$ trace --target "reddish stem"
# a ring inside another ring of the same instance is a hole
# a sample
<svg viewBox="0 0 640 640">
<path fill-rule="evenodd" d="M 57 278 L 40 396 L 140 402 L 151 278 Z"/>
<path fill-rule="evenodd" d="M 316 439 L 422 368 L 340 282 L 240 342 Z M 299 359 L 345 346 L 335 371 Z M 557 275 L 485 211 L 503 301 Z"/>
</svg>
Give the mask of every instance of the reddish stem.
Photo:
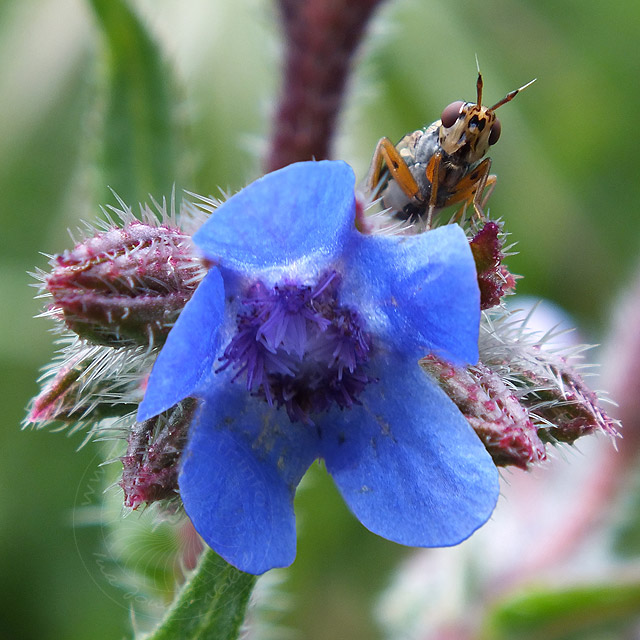
<svg viewBox="0 0 640 640">
<path fill-rule="evenodd" d="M 328 158 L 330 154 L 330 147 L 338 114 L 341 108 L 352 56 L 360 42 L 369 19 L 380 0 L 280 0 L 280 9 L 286 43 L 283 84 L 274 123 L 270 149 L 265 162 L 265 171 L 272 171 L 297 161 Z"/>
</svg>

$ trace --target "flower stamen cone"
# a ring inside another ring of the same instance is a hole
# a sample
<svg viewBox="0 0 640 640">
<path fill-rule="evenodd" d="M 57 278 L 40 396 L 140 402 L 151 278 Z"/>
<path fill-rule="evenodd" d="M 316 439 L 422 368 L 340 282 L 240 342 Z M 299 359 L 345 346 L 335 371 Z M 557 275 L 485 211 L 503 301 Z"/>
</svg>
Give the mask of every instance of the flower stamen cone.
<svg viewBox="0 0 640 640">
<path fill-rule="evenodd" d="M 290 420 L 312 424 L 311 414 L 327 410 L 333 403 L 342 408 L 350 408 L 358 399 L 366 384 L 372 381 L 366 373 L 371 341 L 357 312 L 342 306 L 337 302 L 340 286 L 340 277 L 333 271 L 323 275 L 313 286 L 288 284 L 269 289 L 261 283 L 255 284 L 243 302 L 242 309 L 237 318 L 237 331 L 221 357 L 223 364 L 217 371 L 222 371 L 230 366 L 236 371 L 235 379 L 245 373 L 247 390 L 255 395 L 262 396 L 268 404 L 285 408 Z"/>
</svg>

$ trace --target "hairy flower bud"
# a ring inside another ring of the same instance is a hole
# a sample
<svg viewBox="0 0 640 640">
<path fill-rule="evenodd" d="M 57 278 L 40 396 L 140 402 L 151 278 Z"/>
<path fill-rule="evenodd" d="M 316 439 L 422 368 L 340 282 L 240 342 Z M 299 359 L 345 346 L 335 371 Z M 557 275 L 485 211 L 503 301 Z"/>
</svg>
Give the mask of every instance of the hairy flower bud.
<svg viewBox="0 0 640 640">
<path fill-rule="evenodd" d="M 609 417 L 600 407 L 598 397 L 585 383 L 579 374 L 569 364 L 565 358 L 533 346 L 530 349 L 530 358 L 525 361 L 516 360 L 509 363 L 512 378 L 517 379 L 521 390 L 521 402 L 530 414 L 535 415 L 540 426 L 538 433 L 545 442 L 560 442 L 572 444 L 576 439 L 599 430 L 613 436 L 617 435 L 617 422 Z"/>
<path fill-rule="evenodd" d="M 111 228 L 86 239 L 71 250 L 55 256 L 51 260 L 52 272 L 43 276 L 44 286 L 54 299 L 49 308 L 50 314 L 62 319 L 68 328 L 92 343 L 117 346 L 163 342 L 168 332 L 204 274 L 204 270 L 195 252 L 189 236 L 179 229 L 167 224 L 157 225 L 135 220 L 127 222 L 122 228 Z"/>
<path fill-rule="evenodd" d="M 28 417 L 28 422 L 41 423 L 57 421 L 66 422 L 74 422 L 82 418 L 87 408 L 82 401 L 83 396 L 87 399 L 87 395 L 82 393 L 83 387 L 83 380 L 94 361 L 93 357 L 79 355 L 59 369 L 54 376 L 44 387 L 39 395 L 34 399 L 32 407 Z M 93 413 L 92 417 L 96 419 L 119 416 L 134 411 L 136 407 L 135 403 L 130 404 L 119 402 L 114 404 L 106 406 L 102 403 Z"/>
<path fill-rule="evenodd" d="M 115 348 L 89 344 L 75 336 L 68 336 L 62 340 L 63 347 L 58 356 L 45 371 L 41 379 L 42 389 L 32 402 L 25 423 L 41 426 L 54 422 L 61 422 L 72 426 L 72 432 L 89 423 L 94 425 L 104 418 L 112 418 L 124 416 L 134 412 L 143 395 L 143 384 L 151 368 L 155 355 L 154 351 L 142 346 Z"/>
<path fill-rule="evenodd" d="M 170 499 L 176 495 L 178 487 L 178 463 L 186 442 L 188 427 L 198 404 L 192 399 L 185 399 L 170 410 L 143 422 L 134 424 L 128 437 L 127 453 L 121 459 L 123 466 L 123 473 L 120 485 L 123 489 L 125 497 L 124 502 L 125 506 L 136 509 L 143 503 L 150 504 L 159 500 Z"/>
<path fill-rule="evenodd" d="M 497 465 L 528 468 L 531 464 L 545 460 L 545 444 L 572 443 L 578 438 L 599 431 L 617 437 L 619 423 L 608 416 L 600 405 L 600 399 L 585 383 L 576 370 L 575 354 L 567 350 L 553 350 L 548 342 L 554 337 L 552 332 L 542 337 L 527 327 L 528 318 L 518 319 L 506 312 L 492 315 L 484 313 L 480 338 L 480 361 L 474 366 L 458 367 L 433 355 L 421 359 L 420 364 L 438 383 L 460 410 L 481 439 Z"/>
<path fill-rule="evenodd" d="M 421 366 L 435 379 L 460 410 L 481 439 L 497 466 L 516 466 L 525 470 L 533 463 L 539 462 L 545 459 L 545 449 L 527 412 L 511 389 L 502 378 L 481 363 L 475 366 L 463 367 L 455 366 L 431 354 L 420 361 Z"/>
<path fill-rule="evenodd" d="M 481 309 L 485 310 L 500 304 L 501 298 L 515 289 L 516 279 L 501 262 L 506 257 L 503 248 L 504 235 L 499 225 L 493 221 L 488 221 L 481 230 L 476 233 L 470 241 L 470 246 L 475 260 L 481 297 Z"/>
</svg>

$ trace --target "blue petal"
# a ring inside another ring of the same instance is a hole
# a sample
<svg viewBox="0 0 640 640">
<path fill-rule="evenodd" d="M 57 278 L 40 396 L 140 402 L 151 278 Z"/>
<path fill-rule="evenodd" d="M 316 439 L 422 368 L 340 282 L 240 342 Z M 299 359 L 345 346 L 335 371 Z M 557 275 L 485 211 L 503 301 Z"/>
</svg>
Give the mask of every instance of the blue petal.
<svg viewBox="0 0 640 640">
<path fill-rule="evenodd" d="M 326 443 L 323 450 L 327 468 L 352 511 L 369 530 L 385 538 L 405 545 L 425 547 L 454 545 L 468 537 L 490 517 L 498 497 L 498 472 L 485 448 L 462 415 L 439 387 L 415 365 L 394 359 L 380 364 L 380 370 L 388 372 L 378 385 L 371 384 L 361 398 L 363 411 L 334 412 L 335 424 L 323 432 Z"/>
<path fill-rule="evenodd" d="M 354 176 L 352 169 L 344 162 L 323 161 L 298 163 L 266 175 L 253 183 L 222 204 L 194 236 L 194 241 L 209 258 L 228 268 L 247 273 L 262 269 L 288 265 L 294 261 L 320 255 L 328 259 L 340 252 L 355 219 Z"/>
<path fill-rule="evenodd" d="M 293 503 L 295 489 L 307 468 L 317 456 L 318 448 L 316 433 L 307 426 L 290 423 L 284 411 L 271 408 L 263 400 L 250 396 L 241 385 L 229 383 L 229 377 L 223 373 L 214 378 L 214 388 L 192 424 L 179 479 L 180 494 L 186 511 L 195 527 L 206 543 L 228 562 L 243 571 L 258 575 L 272 568 L 288 566 L 294 561 L 296 550 L 296 536 Z"/>
<path fill-rule="evenodd" d="M 411 357 L 421 357 L 428 350 L 458 364 L 476 363 L 478 359 L 478 343 L 480 312 L 480 302 L 475 263 L 466 236 L 460 227 L 454 223 L 419 235 L 386 237 L 353 235 L 352 246 L 345 251 L 351 262 L 345 269 L 346 277 L 343 291 L 345 302 L 358 308 L 388 344 L 392 344 L 402 353 Z"/>
<path fill-rule="evenodd" d="M 211 374 L 220 342 L 219 330 L 224 316 L 224 290 L 223 281 L 218 269 L 213 267 L 205 277 L 181 313 L 158 357 L 151 372 L 144 398 L 138 410 L 137 420 L 142 421 L 154 416 L 171 407 L 181 400 L 191 395 L 196 388 Z"/>
</svg>

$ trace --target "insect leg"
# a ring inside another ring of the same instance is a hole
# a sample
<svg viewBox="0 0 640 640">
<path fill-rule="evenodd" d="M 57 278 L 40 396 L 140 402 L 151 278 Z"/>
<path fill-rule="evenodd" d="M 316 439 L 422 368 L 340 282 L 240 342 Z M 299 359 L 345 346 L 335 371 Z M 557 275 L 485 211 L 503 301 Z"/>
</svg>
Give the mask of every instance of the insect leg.
<svg viewBox="0 0 640 640">
<path fill-rule="evenodd" d="M 486 193 L 483 197 L 481 207 L 482 205 L 483 210 L 489 198 L 493 192 L 497 182 L 497 175 L 488 175 L 484 189 L 486 189 Z"/>
<path fill-rule="evenodd" d="M 465 216 L 468 207 L 469 201 L 465 201 L 462 206 L 455 214 L 453 218 L 453 222 L 458 224 L 462 224 L 461 223 Z"/>
<path fill-rule="evenodd" d="M 496 175 L 490 175 L 491 163 L 491 158 L 485 158 L 482 163 L 478 166 L 476 170 L 481 170 L 473 195 L 473 205 L 476 214 L 480 220 L 485 220 L 484 207 L 493 191 L 497 180 Z M 486 188 L 488 190 L 485 196 L 483 195 Z"/>
<path fill-rule="evenodd" d="M 479 220 L 484 220 L 485 216 L 482 207 L 486 203 L 491 191 L 483 199 L 483 192 L 488 185 L 492 191 L 496 181 L 495 176 L 489 176 L 491 164 L 491 158 L 486 158 L 468 174 L 458 182 L 452 194 L 443 205 L 448 206 L 462 201 L 465 206 L 463 212 L 469 204 L 473 205 L 475 213 Z"/>
<path fill-rule="evenodd" d="M 391 141 L 387 138 L 383 137 L 379 141 L 374 152 L 371 165 L 367 179 L 367 185 L 371 192 L 375 191 L 379 184 L 383 164 L 386 164 L 388 170 L 391 178 L 395 180 L 409 199 L 414 199 L 419 195 L 420 189 L 407 164 Z"/>
<path fill-rule="evenodd" d="M 426 169 L 426 176 L 431 185 L 431 189 L 427 213 L 427 217 L 425 223 L 425 230 L 430 230 L 432 220 L 436 207 L 439 180 L 439 172 L 442 156 L 440 152 L 435 152 L 429 162 Z"/>
</svg>

